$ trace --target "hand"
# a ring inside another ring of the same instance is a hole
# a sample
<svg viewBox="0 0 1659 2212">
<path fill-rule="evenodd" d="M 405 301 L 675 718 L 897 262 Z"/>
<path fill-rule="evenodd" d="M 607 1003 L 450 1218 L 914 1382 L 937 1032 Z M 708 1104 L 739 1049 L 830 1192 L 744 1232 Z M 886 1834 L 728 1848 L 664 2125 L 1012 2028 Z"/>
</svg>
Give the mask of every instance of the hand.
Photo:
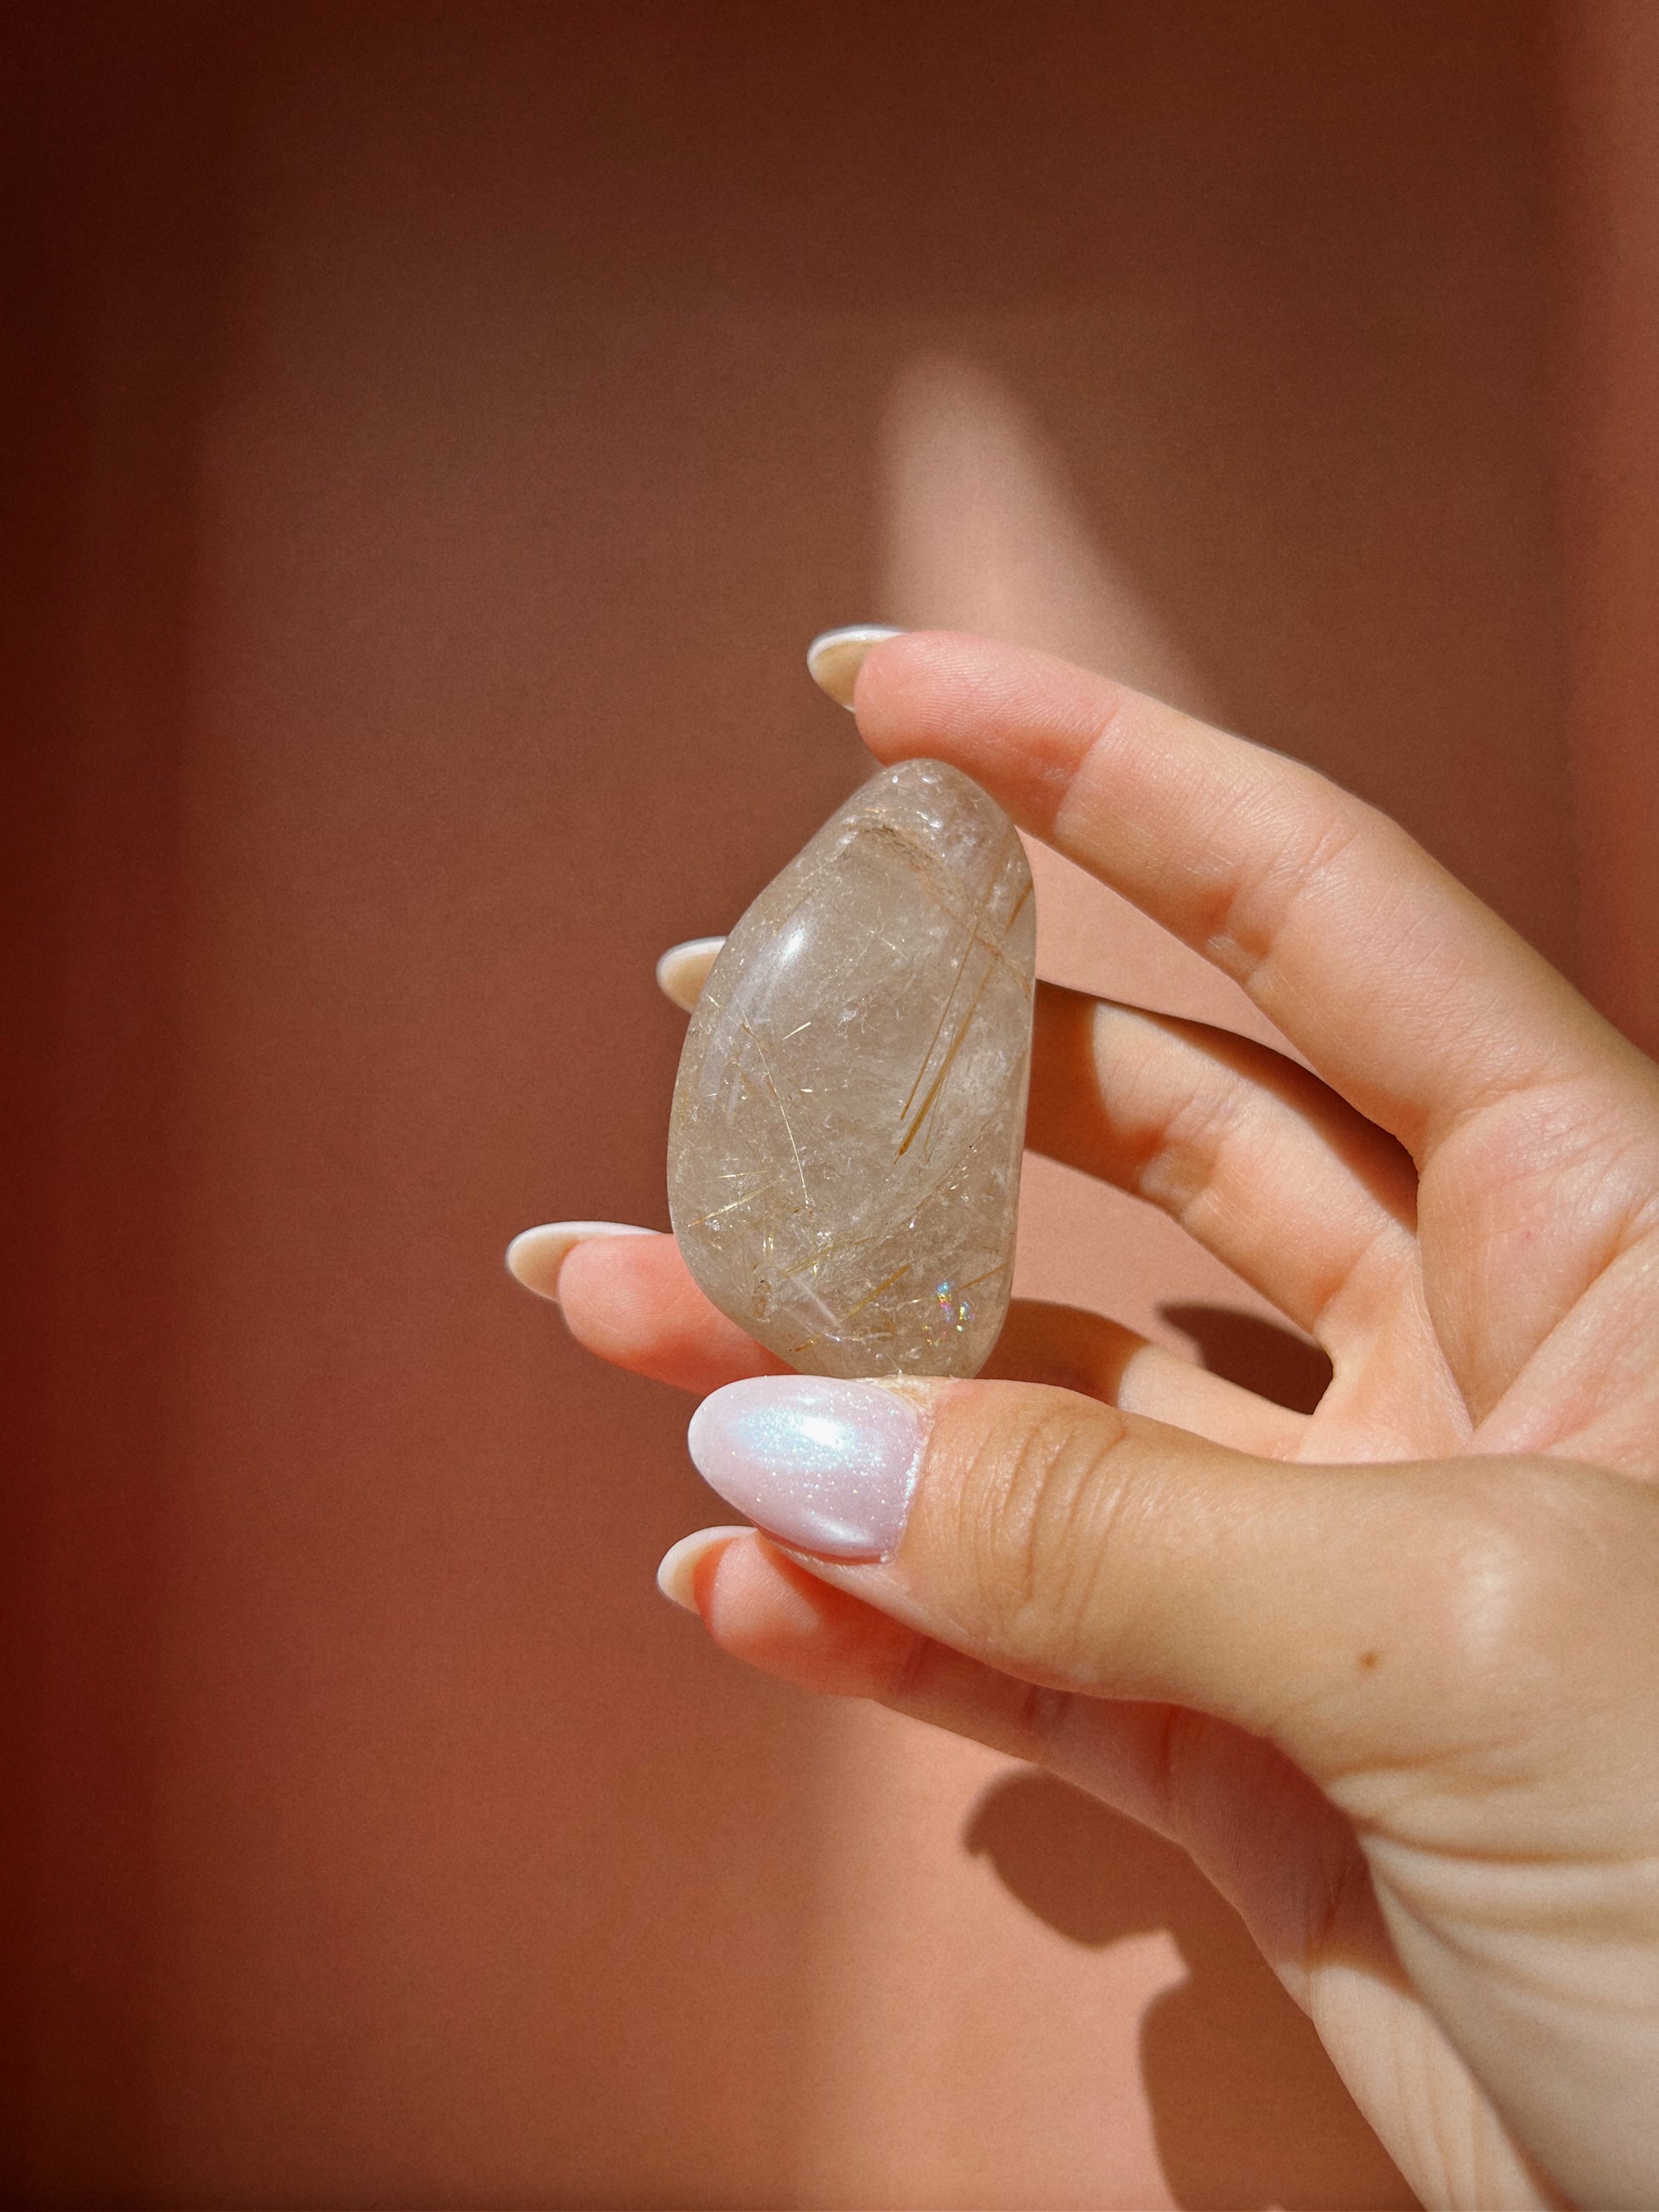
<svg viewBox="0 0 1659 2212">
<path fill-rule="evenodd" d="M 1404 2173 L 1427 2202 L 1471 2206 L 1659 2203 L 1659 1072 L 1396 826 L 1304 768 L 1063 664 L 981 641 L 922 633 L 876 645 L 857 678 L 860 730 L 878 760 L 936 756 L 973 775 L 1028 830 L 1080 862 L 1237 979 L 1317 1073 L 1226 1032 L 1041 987 L 1028 1141 L 1163 1208 L 1322 1343 L 1335 1375 L 1316 1413 L 1294 1416 L 1090 1315 L 1017 1305 L 988 1375 L 975 1383 L 836 1384 L 859 1474 L 832 1451 L 808 1473 L 870 1528 L 870 1562 L 817 1557 L 789 1474 L 796 1383 L 745 1381 L 783 1371 L 701 1297 L 668 1237 L 529 1233 L 517 1264 L 557 1294 L 577 1338 L 624 1366 L 715 1395 L 693 1425 L 699 1463 L 765 1529 L 703 1531 L 671 1553 L 665 1577 L 726 1650 L 810 1688 L 869 1698 L 1042 1765 L 1181 1843 L 1237 1907 Z"/>
</svg>

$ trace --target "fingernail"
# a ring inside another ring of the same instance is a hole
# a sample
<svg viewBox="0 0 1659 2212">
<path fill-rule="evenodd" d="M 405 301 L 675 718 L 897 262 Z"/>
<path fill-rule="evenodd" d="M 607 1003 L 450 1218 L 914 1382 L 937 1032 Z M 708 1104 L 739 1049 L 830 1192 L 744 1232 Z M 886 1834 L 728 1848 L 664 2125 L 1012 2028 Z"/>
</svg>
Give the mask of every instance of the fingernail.
<svg viewBox="0 0 1659 2212">
<path fill-rule="evenodd" d="M 696 1595 L 696 1577 L 703 1562 L 738 1537 L 754 1533 L 748 1526 L 710 1528 L 698 1530 L 679 1540 L 666 1552 L 657 1570 L 657 1583 L 660 1592 L 675 1604 L 696 1615 L 700 1611 Z"/>
<path fill-rule="evenodd" d="M 807 649 L 807 666 L 813 679 L 833 700 L 852 711 L 856 678 L 867 653 L 878 643 L 903 633 L 896 628 L 875 625 L 853 625 L 827 631 L 816 637 Z"/>
<path fill-rule="evenodd" d="M 557 1283 L 562 1263 L 577 1243 L 592 1239 L 650 1236 L 661 1233 L 635 1225 L 603 1221 L 569 1221 L 532 1227 L 520 1233 L 511 1241 L 505 1255 L 507 1267 L 523 1285 L 537 1294 L 557 1304 Z"/>
<path fill-rule="evenodd" d="M 722 937 L 705 937 L 678 944 L 664 952 L 656 963 L 655 976 L 659 988 L 673 1004 L 690 1013 L 694 1008 L 725 940 Z"/>
<path fill-rule="evenodd" d="M 830 1558 L 866 1559 L 886 1556 L 902 1535 L 923 1443 L 923 1426 L 916 1409 L 900 1395 L 868 1382 L 785 1376 L 750 1379 L 725 1386 L 703 1401 L 691 1419 L 687 1442 L 693 1462 L 712 1488 L 782 1542 Z"/>
</svg>

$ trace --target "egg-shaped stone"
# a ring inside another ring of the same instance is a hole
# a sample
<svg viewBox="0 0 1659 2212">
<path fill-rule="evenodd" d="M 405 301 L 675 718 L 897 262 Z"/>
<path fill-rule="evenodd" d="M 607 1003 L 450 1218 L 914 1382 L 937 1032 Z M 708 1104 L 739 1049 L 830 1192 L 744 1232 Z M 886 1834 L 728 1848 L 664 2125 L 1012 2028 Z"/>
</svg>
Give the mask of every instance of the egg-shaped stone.
<svg viewBox="0 0 1659 2212">
<path fill-rule="evenodd" d="M 1025 854 L 1010 819 L 975 783 L 946 763 L 918 759 L 878 774 L 836 813 L 750 907 L 726 939 L 693 1012 L 673 1096 L 668 1163 L 671 1218 L 687 1266 L 714 1304 L 800 1371 L 841 1376 L 975 1374 L 996 1339 L 1009 1302 L 1030 1052 L 1035 940 L 1033 886 Z"/>
</svg>

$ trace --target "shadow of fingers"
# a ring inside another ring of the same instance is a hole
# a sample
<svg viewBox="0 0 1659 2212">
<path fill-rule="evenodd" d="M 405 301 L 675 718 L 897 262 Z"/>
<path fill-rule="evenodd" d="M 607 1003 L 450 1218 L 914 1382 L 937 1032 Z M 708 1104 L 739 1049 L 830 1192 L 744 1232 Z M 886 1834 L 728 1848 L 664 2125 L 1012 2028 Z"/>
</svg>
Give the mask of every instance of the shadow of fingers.
<svg viewBox="0 0 1659 2212">
<path fill-rule="evenodd" d="M 996 1781 L 980 1800 L 964 1832 L 964 1848 L 989 1860 L 1009 1892 L 1048 1926 L 1073 1942 L 1098 1949 L 1138 1936 L 1168 1931 L 1188 1977 L 1153 2000 L 1140 2025 L 1141 2072 L 1161 2164 L 1172 2198 L 1189 2212 L 1257 2212 L 1257 2207 L 1312 2212 L 1317 2208 L 1410 2207 L 1415 2200 L 1347 2093 L 1310 2023 L 1269 1968 L 1236 1914 L 1180 1849 L 1067 1784 L 1026 1770 Z"/>
<path fill-rule="evenodd" d="M 1204 1304 L 1174 1302 L 1159 1306 L 1160 1316 L 1192 1340 L 1206 1369 L 1295 1413 L 1314 1413 L 1332 1380 L 1332 1364 L 1323 1351 L 1289 1328 L 1238 1310 Z"/>
</svg>

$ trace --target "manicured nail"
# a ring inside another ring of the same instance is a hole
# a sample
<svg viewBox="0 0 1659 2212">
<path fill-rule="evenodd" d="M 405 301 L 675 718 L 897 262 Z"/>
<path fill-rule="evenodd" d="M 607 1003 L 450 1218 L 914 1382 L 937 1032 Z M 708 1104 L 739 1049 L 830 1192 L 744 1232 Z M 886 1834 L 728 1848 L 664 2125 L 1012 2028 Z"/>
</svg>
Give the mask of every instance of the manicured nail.
<svg viewBox="0 0 1659 2212">
<path fill-rule="evenodd" d="M 655 975 L 659 988 L 678 1006 L 688 1012 L 693 1010 L 725 940 L 722 937 L 708 937 L 686 941 L 669 948 L 656 963 Z"/>
<path fill-rule="evenodd" d="M 853 625 L 827 631 L 816 637 L 807 649 L 807 665 L 811 677 L 831 698 L 851 712 L 857 675 L 868 653 L 878 642 L 902 634 L 896 628 L 875 625 Z"/>
<path fill-rule="evenodd" d="M 650 1236 L 660 1233 L 643 1227 L 611 1222 L 579 1220 L 545 1224 L 528 1229 L 513 1238 L 505 1255 L 507 1267 L 526 1288 L 556 1304 L 559 1273 L 566 1258 L 577 1243 L 592 1239 Z"/>
<path fill-rule="evenodd" d="M 696 1577 L 703 1562 L 726 1547 L 734 1539 L 754 1533 L 746 1526 L 726 1526 L 700 1529 L 678 1540 L 665 1555 L 657 1570 L 657 1584 L 661 1593 L 677 1605 L 696 1614 L 700 1612 L 696 1595 Z"/>
<path fill-rule="evenodd" d="M 918 1411 L 906 1400 L 872 1382 L 818 1377 L 757 1377 L 724 1386 L 702 1402 L 690 1422 L 688 1441 L 691 1457 L 710 1487 L 782 1542 L 832 1559 L 883 1558 L 896 1546 L 902 1531 L 924 1440 Z"/>
</svg>

